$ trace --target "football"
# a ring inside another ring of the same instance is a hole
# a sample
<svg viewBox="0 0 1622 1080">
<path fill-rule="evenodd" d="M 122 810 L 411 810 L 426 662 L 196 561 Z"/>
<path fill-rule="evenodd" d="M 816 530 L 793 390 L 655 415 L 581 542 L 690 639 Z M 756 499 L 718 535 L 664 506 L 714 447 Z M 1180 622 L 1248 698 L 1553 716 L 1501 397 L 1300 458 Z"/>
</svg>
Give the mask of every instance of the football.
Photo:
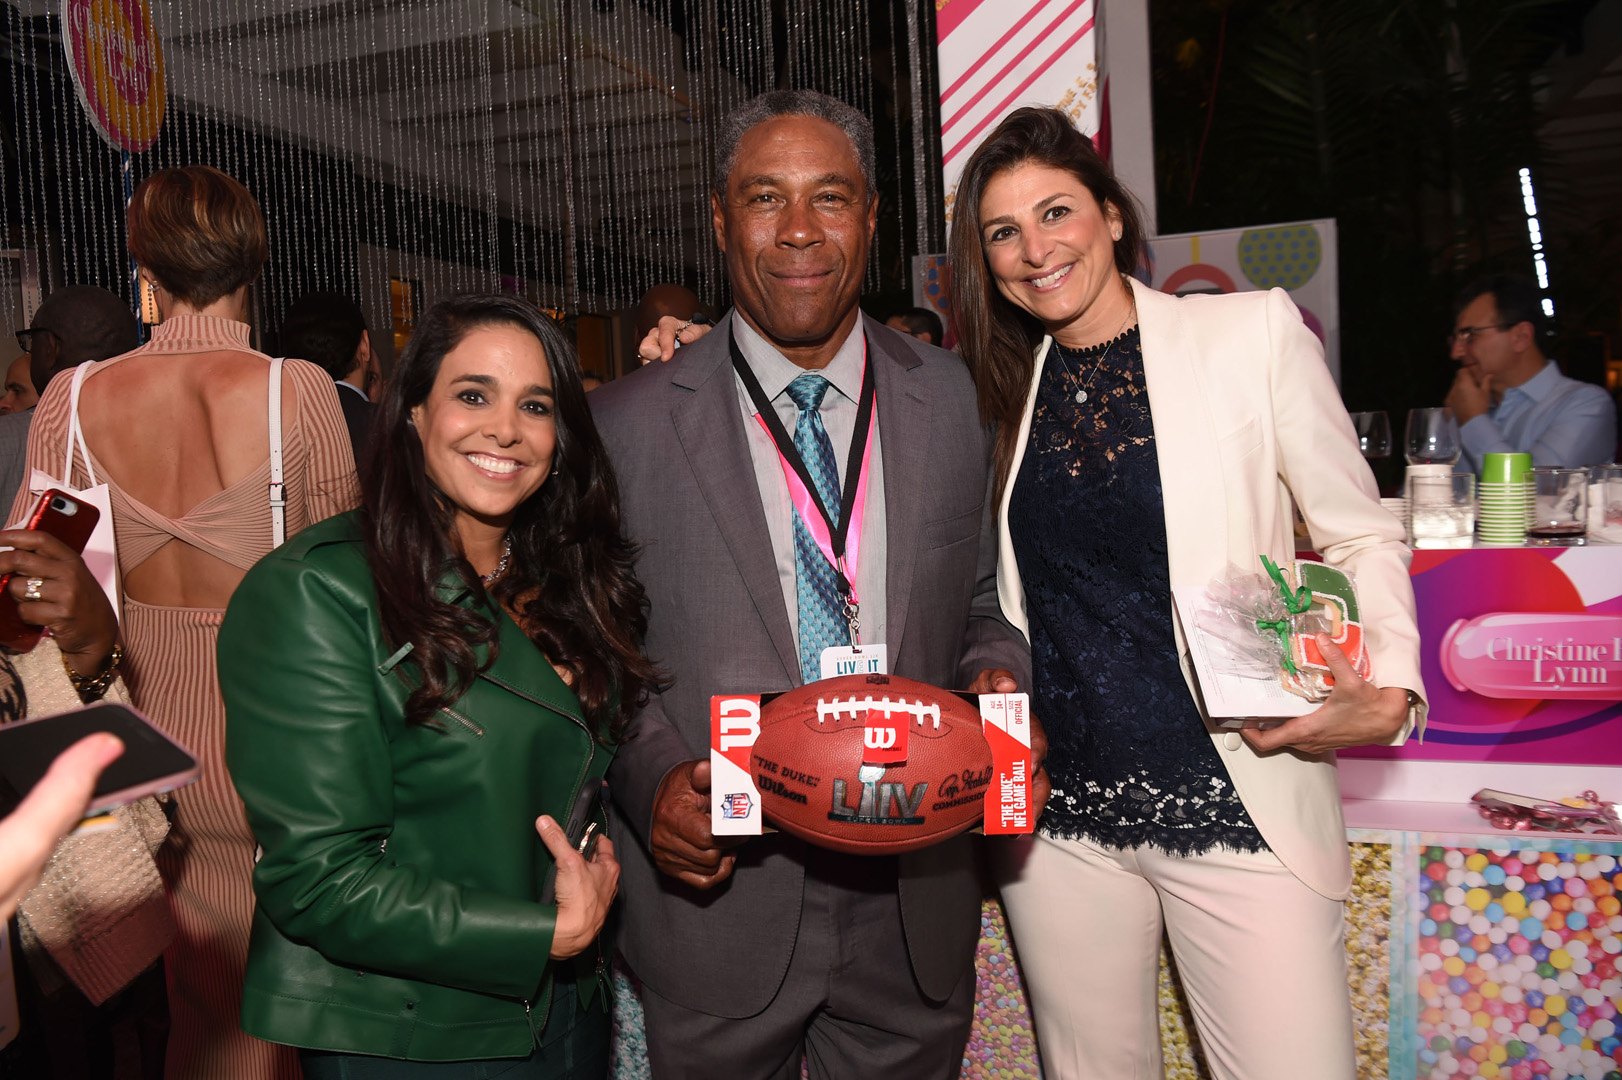
<svg viewBox="0 0 1622 1080">
<path fill-rule="evenodd" d="M 820 847 L 853 854 L 895 854 L 923 848 L 982 823 L 986 791 L 993 775 L 992 752 L 982 732 L 980 712 L 972 699 L 916 681 L 889 675 L 847 675 L 806 684 L 763 703 L 750 763 L 765 816 L 775 826 Z"/>
</svg>

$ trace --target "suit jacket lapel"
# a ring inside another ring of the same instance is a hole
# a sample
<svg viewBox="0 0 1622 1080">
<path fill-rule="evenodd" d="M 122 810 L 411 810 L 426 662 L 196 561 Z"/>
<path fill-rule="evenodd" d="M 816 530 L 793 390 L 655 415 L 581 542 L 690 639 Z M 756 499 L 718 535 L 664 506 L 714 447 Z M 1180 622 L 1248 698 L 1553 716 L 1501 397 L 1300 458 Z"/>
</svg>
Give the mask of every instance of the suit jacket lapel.
<svg viewBox="0 0 1622 1080">
<path fill-rule="evenodd" d="M 873 363 L 884 482 L 887 547 L 885 603 L 889 657 L 893 663 L 900 654 L 908 614 L 916 546 L 923 525 L 924 495 L 928 481 L 932 408 L 916 384 L 921 360 L 911 353 L 892 349 L 884 341 L 884 335 L 870 333 L 867 338 Z"/>
<path fill-rule="evenodd" d="M 798 682 L 799 660 L 783 598 L 767 524 L 761 502 L 729 354 L 730 321 L 723 318 L 715 333 L 686 350 L 672 378 L 673 386 L 690 391 L 672 406 L 673 426 L 719 532 L 729 550 L 763 624 L 788 673 Z"/>
<path fill-rule="evenodd" d="M 1150 399 L 1162 490 L 1171 584 L 1205 584 L 1183 578 L 1206 561 L 1198 557 L 1199 549 L 1226 542 L 1225 488 L 1216 452 L 1217 434 L 1207 403 L 1209 398 L 1195 345 L 1178 310 L 1178 300 L 1132 281 L 1137 300 L 1146 385 Z"/>
</svg>

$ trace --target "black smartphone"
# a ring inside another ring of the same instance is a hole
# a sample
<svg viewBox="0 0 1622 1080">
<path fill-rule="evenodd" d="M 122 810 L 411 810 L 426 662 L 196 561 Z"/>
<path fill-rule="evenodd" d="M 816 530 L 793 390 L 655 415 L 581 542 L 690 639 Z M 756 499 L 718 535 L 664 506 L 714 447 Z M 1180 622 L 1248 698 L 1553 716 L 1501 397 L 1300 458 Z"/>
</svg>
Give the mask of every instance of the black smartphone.
<svg viewBox="0 0 1622 1080">
<path fill-rule="evenodd" d="M 195 756 L 152 725 L 150 721 L 134 709 L 121 704 L 103 702 L 65 713 L 0 726 L 0 814 L 9 814 L 44 775 L 59 754 L 86 736 L 104 731 L 115 735 L 124 743 L 125 752 L 104 770 L 96 785 L 87 816 L 94 816 L 148 795 L 173 790 L 197 780 L 200 772 Z"/>
<path fill-rule="evenodd" d="M 20 524 L 20 528 L 47 532 L 76 552 L 81 554 L 99 519 L 99 511 L 94 505 L 83 502 L 58 489 L 49 489 L 43 492 L 30 515 Z M 18 601 L 8 589 L 13 574 L 0 575 L 0 643 L 16 652 L 29 652 L 37 643 L 42 633 L 42 628 L 24 622 L 20 614 Z"/>
<path fill-rule="evenodd" d="M 607 813 L 609 784 L 606 780 L 585 782 L 577 796 L 564 827 L 570 843 L 588 862 L 593 856 L 601 831 L 600 816 Z M 540 899 L 541 903 L 553 903 L 555 898 L 556 865 L 549 870 Z"/>
</svg>

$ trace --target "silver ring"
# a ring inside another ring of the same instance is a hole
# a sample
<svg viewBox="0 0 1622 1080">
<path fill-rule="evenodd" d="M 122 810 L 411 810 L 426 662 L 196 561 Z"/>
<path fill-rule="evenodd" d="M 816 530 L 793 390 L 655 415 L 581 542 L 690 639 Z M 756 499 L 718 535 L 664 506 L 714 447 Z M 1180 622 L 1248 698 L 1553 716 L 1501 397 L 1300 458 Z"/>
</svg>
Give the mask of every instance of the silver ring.
<svg viewBox="0 0 1622 1080">
<path fill-rule="evenodd" d="M 41 591 L 45 581 L 38 577 L 30 577 L 25 581 L 24 599 L 28 601 L 38 601 L 42 599 Z"/>
</svg>

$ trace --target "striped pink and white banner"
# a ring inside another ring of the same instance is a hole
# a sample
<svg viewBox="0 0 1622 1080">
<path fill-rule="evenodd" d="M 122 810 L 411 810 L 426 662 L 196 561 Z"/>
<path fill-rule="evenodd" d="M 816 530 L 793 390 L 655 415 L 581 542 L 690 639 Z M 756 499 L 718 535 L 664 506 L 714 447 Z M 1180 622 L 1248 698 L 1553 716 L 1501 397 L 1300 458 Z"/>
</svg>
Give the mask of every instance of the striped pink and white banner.
<svg viewBox="0 0 1622 1080">
<path fill-rule="evenodd" d="M 1098 138 L 1105 113 L 1102 104 L 1103 75 L 1099 62 L 1096 0 L 936 0 L 941 102 L 943 168 L 949 218 L 959 176 L 971 152 L 1005 114 L 1022 105 L 1052 105 L 1069 112 L 1082 130 Z"/>
</svg>

